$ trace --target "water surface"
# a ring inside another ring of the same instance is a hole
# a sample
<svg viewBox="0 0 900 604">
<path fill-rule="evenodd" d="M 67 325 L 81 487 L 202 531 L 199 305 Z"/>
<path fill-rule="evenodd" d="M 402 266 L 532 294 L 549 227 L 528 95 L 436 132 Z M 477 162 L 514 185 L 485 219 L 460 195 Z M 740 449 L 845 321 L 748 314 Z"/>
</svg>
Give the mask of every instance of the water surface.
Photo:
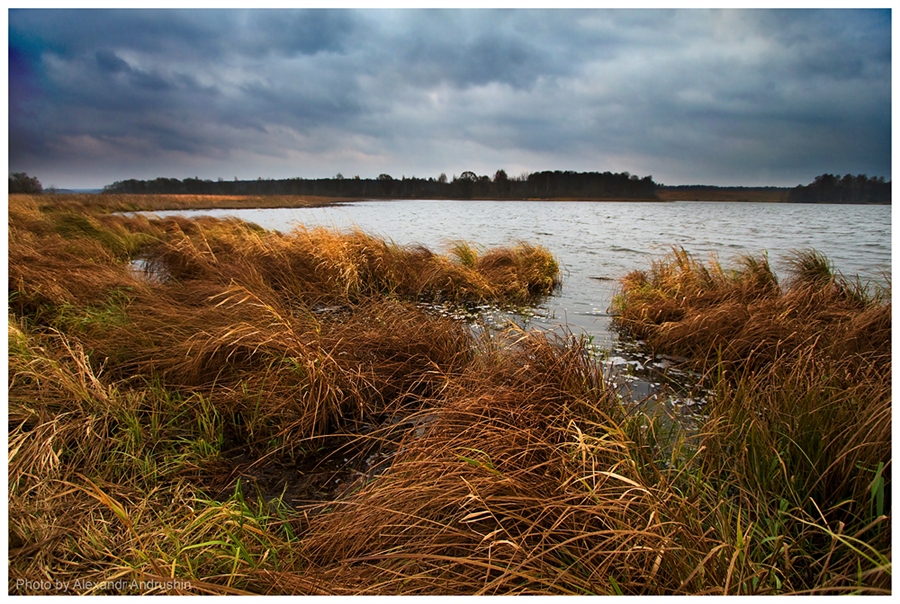
<svg viewBox="0 0 900 604">
<path fill-rule="evenodd" d="M 544 246 L 558 258 L 563 272 L 563 287 L 543 304 L 532 322 L 550 328 L 565 323 L 573 332 L 590 334 L 599 345 L 612 345 L 616 337 L 610 332 L 608 309 L 619 279 L 632 270 L 649 268 L 651 261 L 680 246 L 702 261 L 714 254 L 726 265 L 737 255 L 766 253 L 780 278 L 786 277 L 785 261 L 793 251 L 813 248 L 824 253 L 845 276 L 859 275 L 863 280 L 883 281 L 891 268 L 891 207 L 879 205 L 838 205 L 714 202 L 591 202 L 404 200 L 355 202 L 323 208 L 220 210 L 157 212 L 159 216 L 175 214 L 192 215 L 235 216 L 266 228 L 287 232 L 300 225 L 347 229 L 356 228 L 399 244 L 422 244 L 437 252 L 446 252 L 454 241 L 463 240 L 486 248 L 524 241 Z"/>
</svg>

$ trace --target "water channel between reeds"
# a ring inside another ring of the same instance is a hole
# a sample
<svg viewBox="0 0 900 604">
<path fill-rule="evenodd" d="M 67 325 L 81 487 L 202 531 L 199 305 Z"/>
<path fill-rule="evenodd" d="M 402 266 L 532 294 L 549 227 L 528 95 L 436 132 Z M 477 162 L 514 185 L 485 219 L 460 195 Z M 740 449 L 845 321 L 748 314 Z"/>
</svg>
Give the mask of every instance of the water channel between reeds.
<svg viewBox="0 0 900 604">
<path fill-rule="evenodd" d="M 603 363 L 625 398 L 664 408 L 686 425 L 702 405 L 703 393 L 691 387 L 693 380 L 675 367 L 677 359 L 648 356 L 638 344 L 621 340 L 610 326 L 609 307 L 620 279 L 632 270 L 643 270 L 676 248 L 683 248 L 702 262 L 714 256 L 726 267 L 738 256 L 767 254 L 772 267 L 782 279 L 786 277 L 786 261 L 794 251 L 814 249 L 826 255 L 836 270 L 851 278 L 882 284 L 889 282 L 891 269 L 891 206 L 878 205 L 826 205 L 722 202 L 586 202 L 407 200 L 354 202 L 328 207 L 153 212 L 157 215 L 236 217 L 269 229 L 288 232 L 300 226 L 323 227 L 344 231 L 356 228 L 399 245 L 423 245 L 436 252 L 447 252 L 456 242 L 465 241 L 481 249 L 524 242 L 542 245 L 558 258 L 562 271 L 562 287 L 538 306 L 523 313 L 508 313 L 485 307 L 475 309 L 476 324 L 488 329 L 511 320 L 522 327 L 534 327 L 580 336 Z"/>
</svg>

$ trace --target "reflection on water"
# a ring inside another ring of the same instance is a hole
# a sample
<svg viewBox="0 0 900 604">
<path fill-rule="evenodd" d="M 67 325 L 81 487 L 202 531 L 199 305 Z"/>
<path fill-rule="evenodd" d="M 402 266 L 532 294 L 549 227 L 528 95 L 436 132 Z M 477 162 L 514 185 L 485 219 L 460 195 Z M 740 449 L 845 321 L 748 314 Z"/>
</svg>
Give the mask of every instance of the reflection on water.
<svg viewBox="0 0 900 604">
<path fill-rule="evenodd" d="M 159 212 L 155 214 L 235 216 L 270 229 L 289 231 L 299 226 L 347 229 L 356 228 L 402 245 L 422 244 L 436 251 L 447 251 L 454 241 L 463 240 L 486 248 L 524 241 L 546 247 L 558 258 L 563 272 L 563 287 L 530 316 L 516 320 L 548 329 L 565 330 L 591 338 L 593 348 L 605 354 L 611 368 L 621 358 L 634 379 L 629 381 L 635 398 L 652 397 L 663 380 L 653 366 L 660 359 L 649 359 L 649 368 L 610 331 L 608 309 L 620 278 L 632 270 L 649 268 L 651 261 L 680 246 L 702 261 L 714 254 L 726 265 L 737 255 L 767 253 L 772 266 L 783 280 L 786 260 L 793 251 L 813 248 L 825 254 L 843 274 L 882 283 L 891 270 L 891 206 L 700 202 L 559 202 L 416 200 L 359 202 L 323 208 Z M 697 402 L 690 393 L 667 397 L 668 404 L 680 405 L 681 412 L 689 412 Z M 490 322 L 506 320 L 486 309 Z M 628 363 L 637 359 L 642 369 Z"/>
</svg>

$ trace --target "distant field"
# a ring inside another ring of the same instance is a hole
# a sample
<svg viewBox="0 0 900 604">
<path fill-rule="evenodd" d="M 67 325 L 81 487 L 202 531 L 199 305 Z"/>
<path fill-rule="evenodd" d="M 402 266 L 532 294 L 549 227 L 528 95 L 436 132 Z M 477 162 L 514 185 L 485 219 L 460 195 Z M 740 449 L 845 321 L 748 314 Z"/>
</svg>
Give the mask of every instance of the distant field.
<svg viewBox="0 0 900 604">
<path fill-rule="evenodd" d="M 750 202 L 786 202 L 790 189 L 769 187 L 759 188 L 745 188 L 741 187 L 729 188 L 707 188 L 687 189 L 665 188 L 661 187 L 657 189 L 657 196 L 664 201 L 727 201 Z"/>
<path fill-rule="evenodd" d="M 161 194 L 61 194 L 55 195 L 28 196 L 40 207 L 54 206 L 87 211 L 114 212 L 123 211 L 156 211 L 194 209 L 286 208 L 297 207 L 318 207 L 332 205 L 339 202 L 355 201 L 354 199 L 317 196 L 273 195 L 219 195 Z"/>
</svg>

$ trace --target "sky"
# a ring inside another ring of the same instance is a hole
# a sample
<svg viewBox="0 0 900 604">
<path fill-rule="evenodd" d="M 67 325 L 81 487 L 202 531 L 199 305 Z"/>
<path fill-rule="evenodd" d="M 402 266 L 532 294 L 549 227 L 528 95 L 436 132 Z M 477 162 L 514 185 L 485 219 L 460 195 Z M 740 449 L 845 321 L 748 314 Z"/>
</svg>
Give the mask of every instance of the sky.
<svg viewBox="0 0 900 604">
<path fill-rule="evenodd" d="M 45 188 L 97 188 L 124 179 L 182 178 L 222 179 L 363 177 L 457 175 L 467 170 L 492 176 L 499 168 L 514 176 L 544 170 L 629 172 L 668 185 L 797 186 L 826 173 L 891 177 L 891 10 L 521 10 L 100 10 L 8 10 L 9 171 L 37 176 Z"/>
</svg>

